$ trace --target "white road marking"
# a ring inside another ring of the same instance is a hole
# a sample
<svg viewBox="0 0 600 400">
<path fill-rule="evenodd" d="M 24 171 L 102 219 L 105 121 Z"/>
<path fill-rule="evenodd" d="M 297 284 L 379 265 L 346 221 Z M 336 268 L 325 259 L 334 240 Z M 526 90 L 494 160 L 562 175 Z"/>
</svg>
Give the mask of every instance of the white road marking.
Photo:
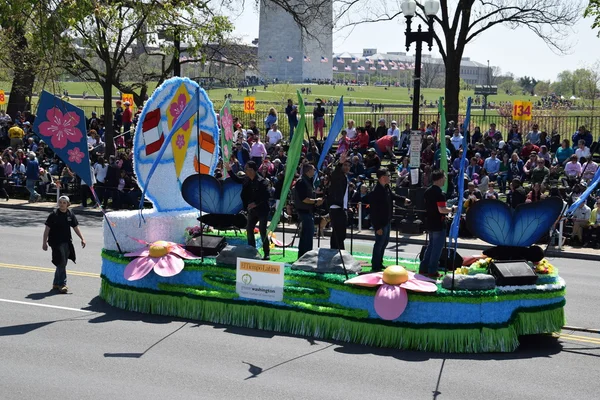
<svg viewBox="0 0 600 400">
<path fill-rule="evenodd" d="M 39 303 L 27 302 L 13 300 L 5 299 L 0 299 L 0 302 L 3 302 L 24 305 L 42 307 L 49 308 L 58 309 L 62 310 L 73 311 L 85 313 L 92 313 L 92 311 L 85 310 L 81 309 L 67 307 L 57 306 Z"/>
</svg>

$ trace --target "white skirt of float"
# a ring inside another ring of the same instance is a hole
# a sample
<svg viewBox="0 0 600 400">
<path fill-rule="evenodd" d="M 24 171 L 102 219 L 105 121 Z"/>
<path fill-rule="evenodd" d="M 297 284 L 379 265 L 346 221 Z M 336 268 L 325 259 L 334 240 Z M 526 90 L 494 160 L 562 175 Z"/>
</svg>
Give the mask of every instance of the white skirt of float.
<svg viewBox="0 0 600 400">
<path fill-rule="evenodd" d="M 167 212 L 159 212 L 154 209 L 146 209 L 143 213 L 143 220 L 140 225 L 140 217 L 139 210 L 123 211 L 116 211 L 107 213 L 108 218 L 112 224 L 112 228 L 123 252 L 130 252 L 143 247 L 136 239 L 151 243 L 158 240 L 162 240 L 169 241 L 181 244 L 185 244 L 185 228 L 200 224 L 197 219 L 199 215 L 198 211 L 183 212 L 179 211 Z M 104 241 L 104 248 L 108 250 L 118 250 L 117 246 L 109 228 L 106 219 L 104 219 L 103 229 Z"/>
</svg>

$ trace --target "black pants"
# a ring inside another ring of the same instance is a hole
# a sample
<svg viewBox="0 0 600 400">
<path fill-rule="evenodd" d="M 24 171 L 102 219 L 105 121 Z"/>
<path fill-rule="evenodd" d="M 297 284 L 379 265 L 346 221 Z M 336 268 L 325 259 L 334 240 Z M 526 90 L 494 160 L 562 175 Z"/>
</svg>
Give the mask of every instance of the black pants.
<svg viewBox="0 0 600 400">
<path fill-rule="evenodd" d="M 268 213 L 263 215 L 262 215 L 255 211 L 251 210 L 248 214 L 247 235 L 248 245 L 256 248 L 256 244 L 254 230 L 258 221 L 259 225 L 259 230 L 263 246 L 264 256 L 269 256 L 270 249 L 270 245 L 267 236 L 267 231 Z"/>
<path fill-rule="evenodd" d="M 80 190 L 81 202 L 82 207 L 86 207 L 88 206 L 87 201 L 89 197 L 92 201 L 92 205 L 94 205 L 95 201 L 91 192 L 90 188 L 86 185 L 81 184 L 80 186 Z"/>
<path fill-rule="evenodd" d="M 338 249 L 345 250 L 344 243 L 346 238 L 347 220 L 347 215 L 345 210 L 340 208 L 330 208 L 330 214 L 332 231 L 331 238 L 330 249 Z"/>
</svg>

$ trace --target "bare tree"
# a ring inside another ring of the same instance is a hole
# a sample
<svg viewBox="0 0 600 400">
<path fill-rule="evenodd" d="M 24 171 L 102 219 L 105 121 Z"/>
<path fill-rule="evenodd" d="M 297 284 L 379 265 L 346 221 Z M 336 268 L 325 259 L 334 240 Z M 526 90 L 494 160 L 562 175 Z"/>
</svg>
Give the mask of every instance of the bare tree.
<svg viewBox="0 0 600 400">
<path fill-rule="evenodd" d="M 426 58 L 422 64 L 421 75 L 421 81 L 424 88 L 439 87 L 438 84 L 441 84 L 443 87 L 444 77 L 444 71 L 445 69 L 443 61 L 439 59 Z"/>
<path fill-rule="evenodd" d="M 466 46 L 482 33 L 499 25 L 504 25 L 512 28 L 525 27 L 531 30 L 551 48 L 555 51 L 565 53 L 569 47 L 565 40 L 568 35 L 570 27 L 582 16 L 584 0 L 461 0 L 455 1 L 441 0 L 441 16 L 435 16 L 435 29 L 434 39 L 446 66 L 445 92 L 446 112 L 449 120 L 457 118 L 459 107 L 460 75 L 460 65 Z M 336 8 L 338 15 L 333 19 L 340 20 L 339 27 L 349 27 L 364 23 L 371 23 L 403 17 L 401 11 L 388 4 L 385 0 L 371 1 L 363 3 L 358 0 L 342 0 Z M 423 5 L 418 3 L 417 17 L 426 23 Z"/>
</svg>

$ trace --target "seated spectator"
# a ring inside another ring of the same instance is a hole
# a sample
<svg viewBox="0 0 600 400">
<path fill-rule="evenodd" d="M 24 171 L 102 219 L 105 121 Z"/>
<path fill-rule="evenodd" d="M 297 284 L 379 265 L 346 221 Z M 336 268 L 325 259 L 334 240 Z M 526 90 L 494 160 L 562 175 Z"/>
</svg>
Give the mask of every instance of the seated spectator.
<svg viewBox="0 0 600 400">
<path fill-rule="evenodd" d="M 541 148 L 543 146 L 549 147 L 550 145 L 550 140 L 548 137 L 548 133 L 544 131 L 543 130 L 540 134 L 539 144 L 538 142 L 537 146 Z"/>
<path fill-rule="evenodd" d="M 497 200 L 499 199 L 499 195 L 497 191 L 496 193 L 495 186 L 495 182 L 490 182 L 488 188 L 487 192 L 484 193 L 484 198 L 487 199 Z"/>
<path fill-rule="evenodd" d="M 361 184 L 358 190 L 355 192 L 350 201 L 353 211 L 358 219 L 358 205 L 361 204 L 361 208 L 362 228 L 365 229 L 369 227 L 369 213 L 370 209 L 369 204 L 369 189 L 367 185 Z"/>
<path fill-rule="evenodd" d="M 421 162 L 426 165 L 433 165 L 435 152 L 432 150 L 432 146 L 431 144 L 426 146 L 422 152 L 421 157 Z"/>
<path fill-rule="evenodd" d="M 453 135 L 451 139 L 451 143 L 453 147 L 455 153 L 457 153 L 460 148 L 462 147 L 463 143 L 463 137 L 460 133 L 459 129 L 455 128 Z"/>
<path fill-rule="evenodd" d="M 572 155 L 569 162 L 565 166 L 564 170 L 565 176 L 562 180 L 563 186 L 571 188 L 579 181 L 582 171 L 582 167 L 578 160 L 577 155 Z"/>
<path fill-rule="evenodd" d="M 75 175 L 70 169 L 68 166 L 65 166 L 62 171 L 61 173 L 60 180 L 63 190 L 67 188 L 69 183 L 73 183 Z"/>
<path fill-rule="evenodd" d="M 507 197 L 507 203 L 512 209 L 516 209 L 516 207 L 520 205 L 525 203 L 527 198 L 527 194 L 525 190 L 522 186 L 520 179 L 513 179 L 511 182 L 509 187 L 510 189 L 509 193 Z"/>
<path fill-rule="evenodd" d="M 507 184 L 509 180 L 510 158 L 508 153 L 503 153 L 503 157 L 497 177 L 498 186 L 501 194 L 506 194 Z"/>
<path fill-rule="evenodd" d="M 409 164 L 410 160 L 408 156 L 404 156 L 401 161 L 401 162 L 398 166 L 397 172 L 396 187 L 406 187 L 410 186 L 411 182 L 411 178 L 410 173 L 411 169 Z"/>
<path fill-rule="evenodd" d="M 589 224 L 584 231 L 584 246 L 588 246 L 593 245 L 594 248 L 600 248 L 600 198 L 597 197 L 595 206 L 590 215 Z M 595 238 L 591 237 L 595 235 Z"/>
<path fill-rule="evenodd" d="M 511 129 L 508 134 L 506 142 L 508 146 L 511 153 L 514 151 L 520 152 L 523 145 L 523 139 L 518 126 L 519 125 L 513 124 Z"/>
<path fill-rule="evenodd" d="M 381 168 L 381 160 L 374 149 L 370 148 L 367 152 L 364 158 L 365 171 L 365 175 L 369 176 L 374 173 Z"/>
<path fill-rule="evenodd" d="M 10 176 L 10 178 L 14 181 L 16 185 L 21 185 L 24 183 L 25 179 L 26 168 L 19 157 L 15 157 L 14 162 L 12 166 L 12 172 Z"/>
<path fill-rule="evenodd" d="M 526 199 L 526 203 L 528 203 L 537 202 L 542 200 L 546 197 L 543 191 L 542 185 L 538 182 L 537 182 L 535 183 L 534 183 L 531 190 L 528 194 Z"/>
<path fill-rule="evenodd" d="M 537 156 L 543 159 L 544 159 L 545 164 L 548 168 L 551 164 L 551 155 L 548 150 L 548 148 L 546 145 L 542 145 L 541 147 L 540 145 L 540 151 Z"/>
<path fill-rule="evenodd" d="M 539 125 L 537 124 L 533 124 L 532 129 L 526 136 L 526 141 L 530 142 L 534 145 L 539 145 L 541 133 L 539 130 Z"/>
<path fill-rule="evenodd" d="M 577 148 L 575 151 L 575 155 L 576 155 L 578 160 L 582 158 L 582 157 L 589 158 L 591 154 L 590 153 L 590 148 L 586 146 L 585 140 L 581 139 L 578 141 Z"/>
<path fill-rule="evenodd" d="M 539 158 L 537 161 L 536 167 L 531 171 L 531 182 L 534 186 L 537 182 L 541 185 L 542 190 L 545 190 L 549 180 L 550 173 L 548 168 L 544 164 L 543 159 Z"/>
<path fill-rule="evenodd" d="M 598 168 L 598 164 L 593 161 L 591 157 L 590 156 L 589 161 L 585 157 L 581 159 L 582 165 L 582 179 L 588 183 L 593 179 Z"/>
<path fill-rule="evenodd" d="M 569 160 L 571 156 L 575 153 L 573 148 L 571 148 L 570 143 L 568 139 L 564 139 L 561 144 L 561 147 L 557 149 L 555 156 L 555 158 L 559 165 L 564 166 Z"/>
<path fill-rule="evenodd" d="M 536 156 L 539 151 L 539 147 L 533 144 L 529 141 L 527 141 L 521 150 L 520 155 L 522 159 L 529 159 L 530 155 L 535 152 Z"/>
<path fill-rule="evenodd" d="M 361 154 L 364 154 L 367 150 L 369 146 L 370 140 L 369 135 L 366 130 L 362 127 L 358 127 L 357 129 L 356 127 L 357 135 L 355 141 L 353 141 Z"/>
<path fill-rule="evenodd" d="M 484 193 L 488 191 L 488 186 L 490 182 L 489 176 L 485 168 L 482 168 L 480 171 L 477 186 L 481 193 Z"/>
<path fill-rule="evenodd" d="M 470 197 L 474 197 L 477 201 L 484 199 L 481 192 L 476 186 L 473 182 L 468 182 L 467 186 L 467 190 L 465 190 L 464 195 L 463 197 L 466 199 Z"/>
<path fill-rule="evenodd" d="M 350 176 L 355 178 L 365 173 L 365 170 L 364 165 L 358 156 L 356 156 L 356 155 L 352 157 L 350 170 L 349 173 Z"/>
<path fill-rule="evenodd" d="M 316 145 L 316 144 L 313 143 L 310 147 L 309 151 L 306 155 L 306 157 L 309 161 L 311 163 L 316 166 L 317 165 L 320 158 L 320 154 Z"/>
<path fill-rule="evenodd" d="M 380 118 L 378 122 L 378 126 L 375 133 L 376 139 L 377 140 L 387 135 L 388 128 L 386 126 L 386 122 L 384 118 Z"/>
<path fill-rule="evenodd" d="M 538 162 L 537 153 L 533 152 L 529 155 L 529 159 L 525 163 L 523 167 L 523 172 L 525 180 L 527 180 L 531 179 L 531 173 L 535 168 Z"/>
<path fill-rule="evenodd" d="M 480 175 L 479 174 L 481 168 L 478 163 L 478 159 L 476 157 L 472 157 L 470 161 L 470 165 L 469 165 L 466 170 L 466 174 L 471 182 L 474 178 L 474 174 Z"/>
<path fill-rule="evenodd" d="M 470 144 L 473 146 L 478 143 L 480 143 L 483 139 L 483 138 L 480 127 L 478 126 L 477 125 L 474 129 L 473 133 L 471 136 L 470 141 L 469 145 Z"/>
<path fill-rule="evenodd" d="M 493 141 L 497 143 L 498 142 L 502 140 L 502 135 L 500 131 L 496 129 L 496 125 L 495 123 L 491 123 L 490 125 L 490 129 L 487 131 L 485 136 L 488 137 L 492 138 Z"/>
<path fill-rule="evenodd" d="M 590 224 L 590 219 L 592 210 L 590 208 L 585 202 L 582 202 L 578 208 L 574 211 L 570 219 L 573 223 L 572 233 L 571 238 L 571 245 L 579 245 L 583 244 L 583 232 L 587 229 Z"/>
<path fill-rule="evenodd" d="M 357 130 L 355 127 L 355 121 L 351 119 L 349 121 L 348 119 L 346 131 L 347 133 L 347 139 L 350 141 L 354 140 L 357 136 Z"/>
<path fill-rule="evenodd" d="M 278 130 L 278 126 L 276 122 L 271 124 L 271 129 L 268 131 L 267 135 L 268 139 L 267 146 L 269 148 L 273 147 L 281 142 L 283 138 L 282 133 Z"/>
<path fill-rule="evenodd" d="M 272 163 L 269 155 L 267 155 L 260 166 L 259 167 L 258 171 L 260 175 L 261 175 L 265 178 L 270 178 L 272 177 L 275 170 L 274 167 L 273 163 Z"/>
<path fill-rule="evenodd" d="M 500 170 L 500 166 L 501 162 L 497 157 L 497 153 L 495 150 L 491 152 L 491 156 L 487 158 L 484 162 L 484 167 L 488 174 L 489 178 L 491 181 L 495 181 L 496 177 Z"/>
</svg>

